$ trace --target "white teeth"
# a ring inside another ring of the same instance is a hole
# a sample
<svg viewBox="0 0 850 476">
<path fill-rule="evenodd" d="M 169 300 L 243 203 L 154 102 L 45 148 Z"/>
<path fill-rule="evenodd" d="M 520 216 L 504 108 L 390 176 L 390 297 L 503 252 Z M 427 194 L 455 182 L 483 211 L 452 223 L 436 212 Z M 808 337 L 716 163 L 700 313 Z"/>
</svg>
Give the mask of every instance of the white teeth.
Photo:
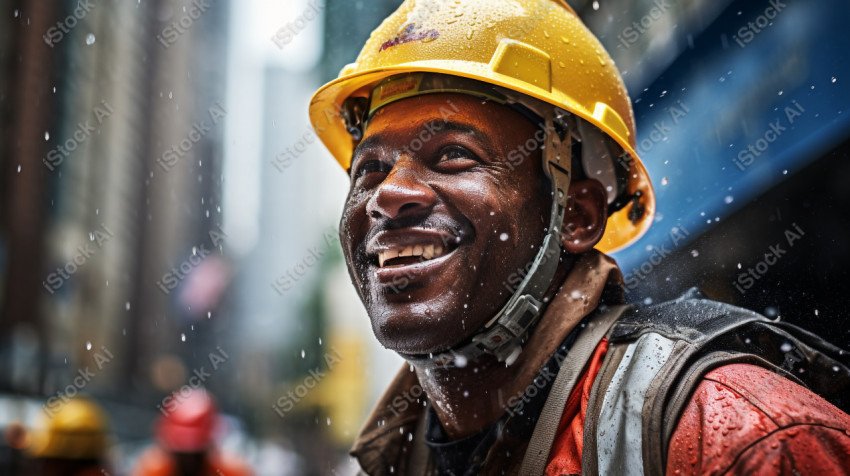
<svg viewBox="0 0 850 476">
<path fill-rule="evenodd" d="M 379 266 L 383 267 L 384 262 L 390 259 L 394 258 L 398 256 L 398 250 L 388 250 L 379 253 Z"/>
<path fill-rule="evenodd" d="M 423 260 L 430 260 L 442 256 L 444 253 L 444 247 L 437 245 L 417 245 L 413 246 L 408 246 L 402 249 L 394 249 L 383 251 L 378 253 L 379 266 L 383 267 L 385 262 L 396 257 L 419 256 L 423 258 Z"/>
</svg>

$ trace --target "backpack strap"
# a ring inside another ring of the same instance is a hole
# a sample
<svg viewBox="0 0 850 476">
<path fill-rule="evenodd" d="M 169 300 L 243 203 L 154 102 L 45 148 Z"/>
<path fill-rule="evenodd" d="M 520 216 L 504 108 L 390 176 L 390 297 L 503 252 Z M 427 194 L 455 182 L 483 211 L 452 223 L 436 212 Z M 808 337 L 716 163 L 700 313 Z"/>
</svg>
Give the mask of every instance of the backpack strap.
<svg viewBox="0 0 850 476">
<path fill-rule="evenodd" d="M 565 404 L 571 393 L 579 376 L 601 340 L 606 335 L 613 324 L 630 306 L 618 305 L 603 311 L 587 323 L 565 358 L 552 386 L 530 440 L 520 471 L 521 475 L 544 475 L 550 451 L 554 442 Z"/>
</svg>

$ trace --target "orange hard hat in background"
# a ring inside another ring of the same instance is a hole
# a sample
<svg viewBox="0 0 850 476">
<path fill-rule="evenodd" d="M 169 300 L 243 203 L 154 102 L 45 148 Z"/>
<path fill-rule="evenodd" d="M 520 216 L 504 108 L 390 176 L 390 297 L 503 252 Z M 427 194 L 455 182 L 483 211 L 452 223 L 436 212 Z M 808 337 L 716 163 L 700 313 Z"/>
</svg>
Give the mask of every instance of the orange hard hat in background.
<svg viewBox="0 0 850 476">
<path fill-rule="evenodd" d="M 163 406 L 163 414 L 156 423 L 155 433 L 158 441 L 163 448 L 175 452 L 188 453 L 201 452 L 209 448 L 213 442 L 218 421 L 218 411 L 214 401 L 207 391 L 200 389 L 192 389 L 187 392 L 175 392 L 170 401 Z"/>
</svg>

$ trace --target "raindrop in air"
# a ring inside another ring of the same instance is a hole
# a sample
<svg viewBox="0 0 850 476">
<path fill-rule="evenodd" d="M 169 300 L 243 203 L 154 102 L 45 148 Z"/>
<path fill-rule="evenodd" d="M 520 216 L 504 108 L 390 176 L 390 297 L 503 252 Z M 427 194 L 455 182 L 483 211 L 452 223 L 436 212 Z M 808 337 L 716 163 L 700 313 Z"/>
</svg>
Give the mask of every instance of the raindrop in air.
<svg viewBox="0 0 850 476">
<path fill-rule="evenodd" d="M 501 241 L 507 241 L 509 237 L 510 236 L 506 233 L 501 233 L 499 237 Z"/>
<path fill-rule="evenodd" d="M 793 346 L 788 342 L 786 342 L 782 344 L 780 348 L 781 351 L 786 353 L 791 351 L 793 348 Z"/>
<path fill-rule="evenodd" d="M 86 344 L 86 350 L 91 350 L 92 346 L 92 343 L 89 341 L 87 341 Z"/>
<path fill-rule="evenodd" d="M 592 6 L 592 7 L 594 11 L 598 11 L 600 6 L 598 1 L 593 1 Z"/>
<path fill-rule="evenodd" d="M 45 131 L 44 136 L 45 141 L 48 141 L 50 136 L 48 131 Z"/>
<path fill-rule="evenodd" d="M 181 342 L 185 342 L 186 341 L 186 337 L 185 333 L 181 333 Z"/>
<path fill-rule="evenodd" d="M 96 39 L 94 34 L 90 33 L 89 33 L 86 38 L 86 43 L 87 45 L 91 45 L 95 43 Z"/>
</svg>

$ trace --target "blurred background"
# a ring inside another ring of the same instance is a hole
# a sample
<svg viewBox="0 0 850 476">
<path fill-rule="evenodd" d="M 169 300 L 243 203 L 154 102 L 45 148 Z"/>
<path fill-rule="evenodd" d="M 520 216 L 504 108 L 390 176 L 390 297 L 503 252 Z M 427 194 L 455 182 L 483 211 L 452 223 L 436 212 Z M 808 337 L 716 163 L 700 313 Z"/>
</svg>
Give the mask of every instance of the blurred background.
<svg viewBox="0 0 850 476">
<path fill-rule="evenodd" d="M 259 475 L 350 473 L 346 451 L 371 406 L 403 361 L 377 345 L 342 261 L 335 230 L 349 182 L 310 128 L 306 109 L 312 92 L 354 58 L 372 29 L 402 2 L 398 0 L 95 0 L 66 1 L 0 0 L 0 428 L 33 427 L 60 402 L 79 394 L 92 396 L 109 416 L 113 474 L 127 474 L 153 437 L 153 422 L 183 389 L 204 387 L 214 395 L 223 416 L 215 436 L 221 448 L 240 455 Z M 611 53 L 634 100 L 640 151 L 658 191 L 659 214 L 651 231 L 634 246 L 615 255 L 625 275 L 631 300 L 646 303 L 668 299 L 697 284 L 713 297 L 803 325 L 850 349 L 850 320 L 844 302 L 850 277 L 850 35 L 850 5 L 844 0 L 599 0 L 570 2 Z"/>
</svg>

